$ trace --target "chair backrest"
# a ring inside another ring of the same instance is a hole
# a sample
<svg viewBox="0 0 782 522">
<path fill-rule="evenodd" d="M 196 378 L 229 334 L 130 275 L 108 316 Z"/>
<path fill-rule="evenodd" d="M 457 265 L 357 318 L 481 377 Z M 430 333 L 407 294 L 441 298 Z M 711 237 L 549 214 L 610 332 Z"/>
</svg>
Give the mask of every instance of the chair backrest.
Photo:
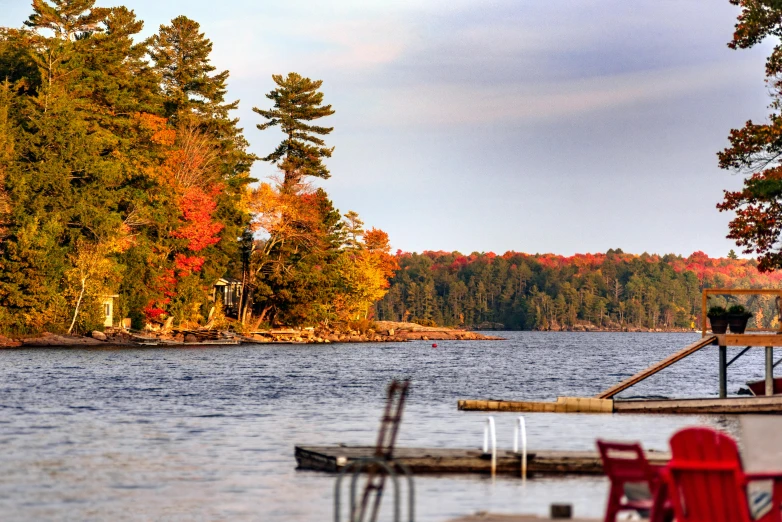
<svg viewBox="0 0 782 522">
<path fill-rule="evenodd" d="M 656 476 L 646 458 L 642 448 L 639 443 L 631 443 L 609 442 L 598 439 L 597 444 L 602 461 L 605 474 L 612 482 L 618 481 L 623 482 L 650 482 L 650 488 Z"/>
<path fill-rule="evenodd" d="M 718 431 L 708 428 L 697 427 L 680 430 L 670 440 L 672 458 L 667 467 L 670 496 L 677 522 L 751 522 L 744 483 L 744 475 L 737 445 L 732 438 Z"/>
</svg>

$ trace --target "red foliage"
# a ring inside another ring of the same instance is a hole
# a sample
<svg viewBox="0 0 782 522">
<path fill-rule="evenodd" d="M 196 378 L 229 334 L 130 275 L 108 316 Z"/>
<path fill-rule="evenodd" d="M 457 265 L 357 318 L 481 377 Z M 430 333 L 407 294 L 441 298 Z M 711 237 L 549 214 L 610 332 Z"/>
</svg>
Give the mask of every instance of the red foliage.
<svg viewBox="0 0 782 522">
<path fill-rule="evenodd" d="M 176 254 L 174 262 L 180 277 L 185 277 L 200 271 L 205 261 L 205 257 L 195 256 L 186 256 L 182 254 Z"/>
<path fill-rule="evenodd" d="M 220 191 L 216 189 L 210 194 L 197 187 L 191 187 L 186 190 L 180 201 L 180 205 L 185 224 L 172 234 L 175 237 L 188 240 L 188 249 L 195 252 L 202 250 L 219 242 L 220 238 L 218 234 L 224 227 L 221 223 L 213 222 L 212 217 L 217 205 L 213 197 Z"/>
<path fill-rule="evenodd" d="M 143 309 L 143 312 L 147 320 L 154 320 L 167 313 L 164 309 L 156 308 L 152 305 L 151 305 Z"/>
<path fill-rule="evenodd" d="M 444 269 L 457 272 L 477 262 L 490 263 L 498 258 L 508 261 L 510 270 L 517 270 L 520 262 L 535 263 L 544 268 L 556 270 L 574 266 L 581 275 L 600 270 L 607 263 L 631 263 L 641 261 L 651 264 L 663 263 L 663 259 L 660 255 L 609 254 L 578 254 L 571 256 L 563 256 L 552 254 L 537 254 L 533 255 L 509 251 L 500 256 L 495 256 L 490 253 L 465 256 L 455 252 L 426 252 L 422 254 L 434 261 L 429 269 L 434 272 Z M 748 287 L 779 287 L 782 283 L 782 272 L 763 273 L 759 272 L 760 264 L 754 259 L 711 258 L 703 252 L 697 251 L 686 258 L 671 256 L 664 262 L 676 272 L 692 272 L 705 286 Z M 397 251 L 396 260 L 409 257 L 414 254 Z"/>
</svg>

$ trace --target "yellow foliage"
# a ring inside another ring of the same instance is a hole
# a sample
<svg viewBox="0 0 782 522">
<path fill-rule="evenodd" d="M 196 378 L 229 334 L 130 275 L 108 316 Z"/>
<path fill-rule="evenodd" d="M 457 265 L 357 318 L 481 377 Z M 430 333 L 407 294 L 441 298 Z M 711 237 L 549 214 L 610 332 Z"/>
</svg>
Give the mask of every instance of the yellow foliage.
<svg viewBox="0 0 782 522">
<path fill-rule="evenodd" d="M 387 293 L 388 283 L 382 261 L 378 256 L 366 250 L 346 251 L 338 258 L 337 269 L 340 279 L 339 289 L 335 303 L 336 313 L 341 320 L 355 320 L 368 317 L 371 307 Z"/>
</svg>

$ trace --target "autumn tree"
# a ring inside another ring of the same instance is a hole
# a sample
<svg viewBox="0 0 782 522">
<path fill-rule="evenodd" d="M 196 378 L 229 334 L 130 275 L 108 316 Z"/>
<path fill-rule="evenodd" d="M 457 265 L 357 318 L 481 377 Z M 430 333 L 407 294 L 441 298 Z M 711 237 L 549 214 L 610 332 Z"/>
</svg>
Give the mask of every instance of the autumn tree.
<svg viewBox="0 0 782 522">
<path fill-rule="evenodd" d="M 181 272 L 201 279 L 199 284 L 191 276 L 188 286 L 188 298 L 181 297 L 179 308 L 183 299 L 206 304 L 208 290 L 214 282 L 230 270 L 240 255 L 238 238 L 247 227 L 249 216 L 244 206 L 246 186 L 253 181 L 249 176 L 249 170 L 256 157 L 246 151 L 248 146 L 236 119 L 230 115 L 238 106 L 238 101 L 226 102 L 228 71 L 218 71 L 211 63 L 212 43 L 201 30 L 198 23 L 184 16 L 173 18 L 169 25 L 161 25 L 158 33 L 150 39 L 149 55 L 162 81 L 164 115 L 176 133 L 176 140 L 165 161 L 165 167 L 176 182 L 175 190 L 181 211 L 190 215 L 184 218 L 192 229 L 195 220 L 200 222 L 200 227 L 211 227 L 209 244 L 186 255 L 179 252 L 178 265 L 185 258 L 202 260 L 201 265 L 189 264 L 193 270 Z M 186 208 L 193 200 L 203 203 L 210 211 L 199 215 Z"/>
<path fill-rule="evenodd" d="M 337 290 L 335 298 L 336 316 L 343 321 L 350 321 L 369 318 L 375 303 L 385 295 L 389 287 L 389 281 L 398 267 L 396 260 L 390 253 L 390 246 L 387 233 L 374 228 L 365 233 L 361 227 L 361 222 L 356 212 L 349 212 L 345 217 L 345 227 L 348 231 L 346 244 L 337 261 Z"/>
<path fill-rule="evenodd" d="M 73 253 L 69 257 L 73 267 L 66 272 L 66 278 L 70 283 L 68 287 L 71 291 L 73 313 L 67 333 L 72 334 L 80 315 L 84 315 L 85 306 L 97 304 L 102 296 L 110 293 L 107 286 L 113 266 L 108 256 L 109 252 L 108 245 L 97 243 L 90 243 L 80 242 Z M 86 323 L 88 328 L 94 324 L 101 324 L 95 318 L 95 310 L 93 309 L 92 325 L 89 319 Z"/>
<path fill-rule="evenodd" d="M 291 283 L 301 271 L 302 265 L 312 265 L 307 262 L 321 255 L 328 246 L 328 232 L 325 228 L 329 215 L 318 202 L 326 196 L 324 191 L 314 191 L 302 183 L 284 188 L 282 180 L 274 185 L 270 183 L 262 183 L 250 193 L 249 208 L 252 216 L 251 231 L 256 237 L 250 248 L 246 279 L 250 297 L 244 303 L 243 319 L 254 301 L 259 306 L 258 321 L 266 321 L 277 312 L 305 300 L 300 291 L 296 296 L 290 290 Z"/>
<path fill-rule="evenodd" d="M 237 104 L 224 102 L 226 73 L 213 74 L 208 55 L 212 45 L 198 30 L 197 24 L 182 17 L 162 28 L 153 43 L 137 38 L 144 24 L 126 7 L 96 8 L 92 0 L 36 0 L 25 30 L 0 29 L 0 72 L 8 81 L 0 112 L 11 114 L 11 138 L 2 128 L 0 141 L 11 158 L 0 157 L 5 178 L 0 194 L 8 194 L 7 234 L 0 246 L 0 306 L 14 316 L 6 323 L 21 327 L 67 329 L 89 304 L 91 276 L 84 280 L 88 245 L 118 244 L 102 257 L 117 276 L 112 293 L 120 293 L 118 312 L 132 316 L 136 325 L 144 319 L 141 311 L 166 309 L 184 316 L 185 303 L 197 302 L 206 307 L 208 288 L 228 269 L 238 238 L 248 219 L 241 202 L 252 158 L 235 120 L 228 115 Z"/>
<path fill-rule="evenodd" d="M 9 82 L 5 82 L 0 85 L 0 244 L 2 244 L 3 238 L 8 222 L 10 210 L 10 202 L 6 188 L 6 181 L 9 169 L 14 156 L 15 140 L 15 131 L 10 113 L 12 100 L 12 94 Z"/>
<path fill-rule="evenodd" d="M 745 253 L 758 255 L 760 271 L 768 271 L 782 267 L 782 244 L 779 239 L 782 231 L 782 138 L 782 48 L 778 43 L 766 61 L 766 82 L 772 99 L 768 122 L 757 124 L 749 120 L 743 128 L 731 130 L 729 137 L 730 146 L 718 154 L 720 167 L 745 175 L 744 185 L 741 191 L 726 191 L 724 199 L 717 207 L 722 211 L 734 211 L 736 216 L 730 221 L 728 237 L 735 240 Z M 782 3 L 770 0 L 730 0 L 741 8 L 732 41 L 728 45 L 731 49 L 749 48 L 763 41 L 767 37 L 781 38 L 782 34 Z"/>
<path fill-rule="evenodd" d="M 272 153 L 262 159 L 278 166 L 284 174 L 283 188 L 292 187 L 308 176 L 325 179 L 330 178 L 330 173 L 323 162 L 323 158 L 331 158 L 334 148 L 325 146 L 324 140 L 317 136 L 329 135 L 334 127 L 323 127 L 306 123 L 334 114 L 331 105 L 323 105 L 323 93 L 319 91 L 322 84 L 321 80 L 312 80 L 292 72 L 285 77 L 273 74 L 272 78 L 277 87 L 265 96 L 274 102 L 273 109 L 265 110 L 256 107 L 252 110 L 265 118 L 267 122 L 257 125 L 258 129 L 265 130 L 278 125 L 286 137 Z"/>
</svg>

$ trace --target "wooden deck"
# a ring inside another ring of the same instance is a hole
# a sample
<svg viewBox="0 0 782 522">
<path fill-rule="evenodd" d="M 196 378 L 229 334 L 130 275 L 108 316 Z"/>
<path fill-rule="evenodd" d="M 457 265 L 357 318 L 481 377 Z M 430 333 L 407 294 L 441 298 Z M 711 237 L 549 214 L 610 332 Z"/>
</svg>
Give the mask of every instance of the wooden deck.
<svg viewBox="0 0 782 522">
<path fill-rule="evenodd" d="M 717 334 L 715 345 L 724 346 L 766 347 L 771 346 L 782 346 L 782 334 L 761 333 L 729 334 Z"/>
<path fill-rule="evenodd" d="M 482 457 L 482 453 L 479 449 L 415 448 L 397 448 L 394 452 L 394 459 L 409 467 L 414 474 L 441 473 L 468 473 L 489 474 L 491 469 L 491 459 Z M 543 474 L 577 474 L 598 475 L 603 473 L 601 460 L 597 451 L 556 451 L 546 450 L 538 451 L 530 450 L 528 454 L 528 472 Z M 336 472 L 353 460 L 373 456 L 374 447 L 364 446 L 295 446 L 295 456 L 299 469 Z M 499 450 L 497 456 L 497 473 L 520 475 L 521 460 L 519 455 L 506 450 Z M 668 453 L 649 451 L 646 456 L 654 463 L 665 464 L 671 458 Z"/>
</svg>

